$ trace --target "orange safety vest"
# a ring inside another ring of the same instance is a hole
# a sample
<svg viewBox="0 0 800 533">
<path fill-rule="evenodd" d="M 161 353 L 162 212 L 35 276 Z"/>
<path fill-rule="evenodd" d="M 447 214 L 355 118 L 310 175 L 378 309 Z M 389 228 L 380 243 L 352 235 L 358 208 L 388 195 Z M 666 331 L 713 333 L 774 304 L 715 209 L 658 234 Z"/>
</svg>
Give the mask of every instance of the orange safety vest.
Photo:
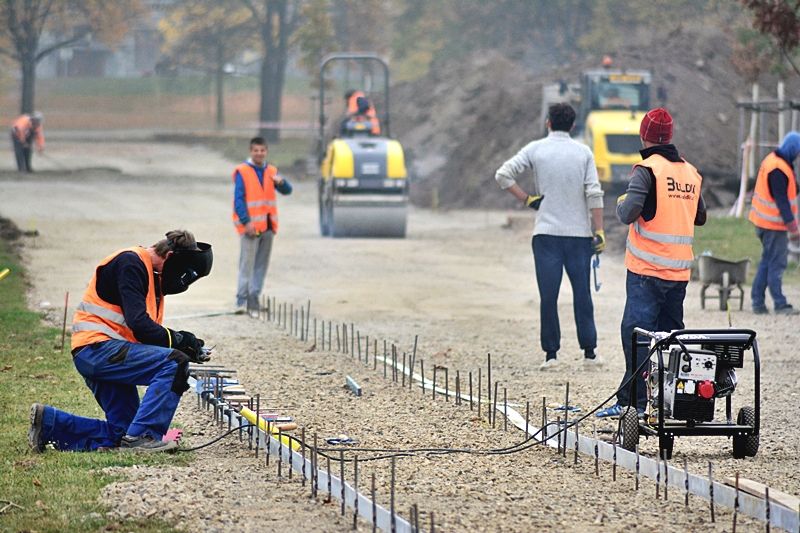
<svg viewBox="0 0 800 533">
<path fill-rule="evenodd" d="M 270 221 L 273 233 L 278 234 L 278 214 L 274 181 L 278 169 L 274 166 L 268 164 L 264 170 L 263 185 L 259 182 L 256 171 L 247 163 L 242 163 L 234 169 L 233 178 L 235 182 L 237 171 L 242 177 L 245 190 L 245 199 L 250 220 L 257 232 L 266 232 L 270 226 Z M 232 218 L 239 235 L 245 234 L 245 225 L 241 223 L 234 207 Z"/>
<path fill-rule="evenodd" d="M 381 130 L 380 127 L 380 122 L 374 107 L 371 102 L 365 115 L 370 119 L 371 123 L 370 133 L 375 136 L 380 135 Z M 356 91 L 348 98 L 347 111 L 348 115 L 351 116 L 358 114 L 357 98 L 366 96 L 362 91 Z"/>
<path fill-rule="evenodd" d="M 23 143 L 28 143 L 33 136 L 37 145 L 40 149 L 44 147 L 44 137 L 41 125 L 34 129 L 32 120 L 30 116 L 24 113 L 12 122 L 12 132 L 19 141 Z"/>
<path fill-rule="evenodd" d="M 133 332 L 126 324 L 122 308 L 107 302 L 98 295 L 96 286 L 97 278 L 97 270 L 107 264 L 123 252 L 132 252 L 136 253 L 145 266 L 148 273 L 148 292 L 146 298 L 146 310 L 149 317 L 160 325 L 163 319 L 164 301 L 163 296 L 157 306 L 152 262 L 147 249 L 140 247 L 134 247 L 117 251 L 104 259 L 97 267 L 93 276 L 73 317 L 71 346 L 72 350 L 91 344 L 113 339 L 139 343 Z"/>
<path fill-rule="evenodd" d="M 625 263 L 628 270 L 635 273 L 671 281 L 689 281 L 693 257 L 692 245 L 694 232 L 694 223 L 699 202 L 702 177 L 692 165 L 684 161 L 680 163 L 671 162 L 656 153 L 635 166 L 641 166 L 651 169 L 656 179 L 656 213 L 652 220 L 646 222 L 641 216 L 630 225 L 626 247 Z"/>
<path fill-rule="evenodd" d="M 798 207 L 796 202 L 797 194 L 797 186 L 793 169 L 788 163 L 773 151 L 763 161 L 758 172 L 749 215 L 749 220 L 758 227 L 765 229 L 786 231 L 787 227 L 781 216 L 780 211 L 769 189 L 768 177 L 769 173 L 776 169 L 782 171 L 788 178 L 787 196 L 794 216 L 797 217 Z"/>
</svg>

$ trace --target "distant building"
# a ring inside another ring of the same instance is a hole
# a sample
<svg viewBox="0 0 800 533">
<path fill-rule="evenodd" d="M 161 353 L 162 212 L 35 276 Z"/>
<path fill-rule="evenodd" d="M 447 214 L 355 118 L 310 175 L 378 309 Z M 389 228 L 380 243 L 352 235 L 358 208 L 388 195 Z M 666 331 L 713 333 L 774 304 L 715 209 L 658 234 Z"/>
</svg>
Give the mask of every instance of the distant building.
<svg viewBox="0 0 800 533">
<path fill-rule="evenodd" d="M 149 10 L 145 16 L 138 20 L 121 41 L 113 48 L 92 39 L 91 35 L 70 47 L 63 48 L 44 58 L 37 66 L 37 78 L 74 77 L 137 77 L 153 75 L 159 60 L 162 40 L 158 27 L 159 22 L 165 15 L 166 10 L 175 0 L 146 0 L 145 3 Z M 43 47 L 64 37 L 54 34 L 44 34 L 41 39 Z"/>
</svg>

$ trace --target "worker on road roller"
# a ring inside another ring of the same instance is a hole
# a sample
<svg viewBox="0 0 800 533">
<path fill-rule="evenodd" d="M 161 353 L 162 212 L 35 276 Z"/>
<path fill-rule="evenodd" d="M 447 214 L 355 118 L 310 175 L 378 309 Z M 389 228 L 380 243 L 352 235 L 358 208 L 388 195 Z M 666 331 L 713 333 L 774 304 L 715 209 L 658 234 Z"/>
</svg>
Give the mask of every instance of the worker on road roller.
<svg viewBox="0 0 800 533">
<path fill-rule="evenodd" d="M 354 133 L 366 130 L 370 135 L 377 136 L 381 134 L 380 122 L 375 108 L 363 92 L 351 89 L 345 93 L 346 115 L 341 124 L 340 131 L 341 136 L 350 136 Z"/>
<path fill-rule="evenodd" d="M 174 450 L 177 446 L 176 441 L 163 441 L 181 397 L 188 388 L 188 362 L 201 363 L 210 360 L 203 341 L 188 331 L 175 331 L 162 326 L 165 295 L 182 293 L 198 279 L 210 274 L 213 258 L 210 244 L 195 241 L 193 234 L 183 229 L 167 232 L 165 238 L 147 248 L 138 246 L 118 251 L 107 257 L 97 266 L 73 318 L 72 350 L 73 362 L 105 413 L 106 420 L 81 417 L 40 403 L 33 403 L 30 414 L 29 444 L 34 452 L 42 452 L 49 442 L 58 450 L 94 451 L 118 448 L 139 452 L 158 452 Z M 148 386 L 140 403 L 137 386 Z"/>
</svg>

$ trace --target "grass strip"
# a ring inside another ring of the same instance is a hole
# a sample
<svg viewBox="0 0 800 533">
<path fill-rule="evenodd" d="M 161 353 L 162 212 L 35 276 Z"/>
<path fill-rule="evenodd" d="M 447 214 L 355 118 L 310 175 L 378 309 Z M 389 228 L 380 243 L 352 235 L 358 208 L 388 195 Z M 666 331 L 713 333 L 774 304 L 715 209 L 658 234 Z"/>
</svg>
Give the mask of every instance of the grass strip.
<svg viewBox="0 0 800 533">
<path fill-rule="evenodd" d="M 9 242 L 0 239 L 0 271 L 9 268 L 11 273 L 0 281 L 0 407 L 0 463 L 3 467 L 0 479 L 0 509 L 7 507 L 0 517 L 0 531 L 85 531 L 105 528 L 129 531 L 171 531 L 170 526 L 158 520 L 110 522 L 105 513 L 107 509 L 99 500 L 100 490 L 115 479 L 100 472 L 105 467 L 134 465 L 185 464 L 189 459 L 183 455 L 140 455 L 113 453 L 74 453 L 49 450 L 41 455 L 30 451 L 27 444 L 30 405 L 35 401 L 47 403 L 88 417 L 105 417 L 72 363 L 68 348 L 60 352 L 60 330 L 43 324 L 41 315 L 27 309 L 25 296 L 27 285 L 22 267 Z M 8 506 L 8 501 L 20 507 Z"/>
<path fill-rule="evenodd" d="M 707 251 L 717 258 L 733 261 L 747 259 L 751 261 L 748 271 L 748 283 L 751 283 L 760 261 L 762 250 L 761 244 L 756 236 L 754 225 L 745 218 L 735 218 L 727 217 L 709 217 L 705 225 L 701 227 L 695 228 L 695 238 L 693 246 L 694 254 L 698 256 Z M 790 263 L 784 275 L 784 281 L 795 281 L 800 280 L 800 272 L 796 263 Z"/>
</svg>

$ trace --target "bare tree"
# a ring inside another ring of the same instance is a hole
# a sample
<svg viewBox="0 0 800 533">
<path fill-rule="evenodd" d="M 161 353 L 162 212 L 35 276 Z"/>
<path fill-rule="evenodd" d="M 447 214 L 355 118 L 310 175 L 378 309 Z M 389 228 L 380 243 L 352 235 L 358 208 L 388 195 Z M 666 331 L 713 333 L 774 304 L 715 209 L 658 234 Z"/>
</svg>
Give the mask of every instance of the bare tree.
<svg viewBox="0 0 800 533">
<path fill-rule="evenodd" d="M 20 109 L 23 114 L 33 112 L 35 99 L 36 66 L 43 58 L 60 49 L 76 43 L 93 33 L 97 33 L 109 43 L 123 36 L 127 21 L 141 12 L 140 3 L 136 0 L 121 2 L 106 2 L 99 0 L 0 0 L 0 54 L 10 57 L 19 64 L 22 80 Z M 42 46 L 42 34 L 47 30 L 60 37 Z"/>
</svg>

